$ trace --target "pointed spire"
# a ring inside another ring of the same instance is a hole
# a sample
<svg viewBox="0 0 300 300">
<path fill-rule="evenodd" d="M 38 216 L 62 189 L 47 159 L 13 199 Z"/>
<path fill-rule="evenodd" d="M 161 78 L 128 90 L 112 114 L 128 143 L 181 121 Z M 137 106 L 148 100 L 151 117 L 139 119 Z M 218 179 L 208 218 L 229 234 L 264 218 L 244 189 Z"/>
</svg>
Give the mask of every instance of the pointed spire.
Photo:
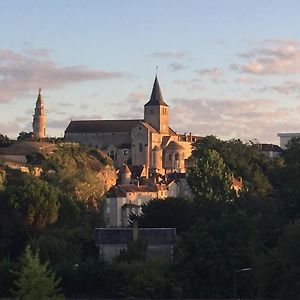
<svg viewBox="0 0 300 300">
<path fill-rule="evenodd" d="M 150 99 L 145 105 L 146 106 L 156 106 L 154 105 L 168 106 L 164 101 L 162 95 L 160 87 L 158 80 L 157 75 L 155 76 L 155 80 L 154 82 L 152 91 Z"/>
<path fill-rule="evenodd" d="M 41 93 L 41 89 L 40 87 L 38 91 L 37 104 L 40 105 L 41 105 L 41 104 L 43 101 Z"/>
</svg>

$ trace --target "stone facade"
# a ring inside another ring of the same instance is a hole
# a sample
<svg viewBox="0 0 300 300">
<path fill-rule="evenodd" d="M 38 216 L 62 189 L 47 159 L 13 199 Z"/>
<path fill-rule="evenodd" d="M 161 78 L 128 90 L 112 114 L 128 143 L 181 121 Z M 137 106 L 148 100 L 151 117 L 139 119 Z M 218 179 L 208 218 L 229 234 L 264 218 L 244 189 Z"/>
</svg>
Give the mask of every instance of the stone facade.
<svg viewBox="0 0 300 300">
<path fill-rule="evenodd" d="M 156 76 L 154 83 L 150 99 L 144 106 L 144 118 L 139 120 L 95 120 L 71 121 L 65 132 L 65 140 L 93 146 L 100 149 L 113 159 L 117 168 L 121 167 L 124 164 L 135 166 L 147 166 L 149 173 L 157 173 L 164 174 L 172 172 L 185 172 L 187 165 L 186 163 L 191 154 L 192 144 L 198 137 L 187 135 L 182 135 L 178 134 L 171 129 L 169 125 L 169 106 L 164 102 L 157 77 Z"/>
</svg>

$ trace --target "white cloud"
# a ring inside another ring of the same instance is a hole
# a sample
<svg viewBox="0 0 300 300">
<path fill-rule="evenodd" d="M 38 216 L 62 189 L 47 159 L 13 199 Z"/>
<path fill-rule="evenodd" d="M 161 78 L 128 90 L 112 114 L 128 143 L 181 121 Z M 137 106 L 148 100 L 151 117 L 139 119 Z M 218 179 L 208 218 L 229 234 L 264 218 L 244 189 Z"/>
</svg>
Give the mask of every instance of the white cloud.
<svg viewBox="0 0 300 300">
<path fill-rule="evenodd" d="M 236 138 L 240 138 L 244 140 L 252 140 L 257 139 L 263 142 L 267 142 L 278 143 L 277 133 L 281 131 L 300 130 L 300 122 L 296 108 L 286 108 L 282 106 L 276 101 L 272 99 L 251 99 L 247 100 L 231 99 L 219 99 L 199 98 L 197 99 L 174 99 L 172 108 L 170 113 L 171 119 L 171 123 L 176 131 L 183 132 L 192 132 L 201 136 L 210 135 L 215 135 L 224 139 Z"/>
<path fill-rule="evenodd" d="M 203 68 L 205 69 L 201 69 L 194 71 L 197 73 L 202 76 L 207 76 L 211 78 L 212 79 L 219 79 L 224 76 L 224 73 L 222 69 L 218 68 Z"/>
<path fill-rule="evenodd" d="M 84 66 L 77 65 L 75 66 L 60 66 L 50 59 L 49 59 L 47 50 L 43 49 L 28 49 L 24 52 L 16 52 L 9 49 L 0 49 L 0 102 L 8 102 L 16 98 L 24 95 L 30 93 L 30 91 L 35 90 L 39 87 L 47 87 L 47 89 L 55 88 L 59 88 L 71 83 L 81 82 L 91 80 L 102 80 L 119 78 L 126 75 L 120 72 L 112 72 L 94 69 Z"/>
<path fill-rule="evenodd" d="M 234 64 L 230 67 L 233 69 L 243 73 L 248 73 L 258 75 L 271 75 L 292 74 L 296 74 L 300 73 L 300 42 L 296 40 L 263 40 L 259 45 L 259 47 L 254 48 L 249 51 L 244 52 L 239 54 L 239 56 L 248 60 L 241 64 Z"/>
</svg>

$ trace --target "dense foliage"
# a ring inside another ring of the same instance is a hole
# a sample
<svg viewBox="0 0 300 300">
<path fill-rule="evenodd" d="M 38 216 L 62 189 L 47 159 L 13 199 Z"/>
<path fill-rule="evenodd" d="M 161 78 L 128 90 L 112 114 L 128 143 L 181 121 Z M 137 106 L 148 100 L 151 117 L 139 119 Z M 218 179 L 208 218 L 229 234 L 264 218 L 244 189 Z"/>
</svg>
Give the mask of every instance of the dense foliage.
<svg viewBox="0 0 300 300">
<path fill-rule="evenodd" d="M 44 171 L 39 179 L 0 166 L 0 297 L 10 297 L 21 270 L 18 258 L 24 251 L 26 244 L 30 244 L 33 250 L 38 250 L 41 264 L 47 261 L 61 281 L 62 291 L 66 297 L 122 298 L 127 297 L 152 298 L 233 298 L 235 291 L 238 297 L 258 298 L 299 299 L 300 295 L 300 192 L 299 188 L 300 168 L 300 139 L 292 140 L 280 158 L 269 160 L 251 143 L 244 143 L 238 140 L 223 141 L 211 136 L 195 142 L 193 154 L 195 163 L 187 178 L 194 196 L 190 199 L 179 198 L 155 199 L 144 205 L 141 216 L 132 216 L 132 221 L 137 221 L 140 227 L 176 227 L 178 236 L 174 264 L 169 264 L 159 261 L 145 261 L 145 244 L 133 243 L 110 264 L 100 260 L 93 239 L 94 226 L 105 226 L 102 217 L 101 197 L 106 189 L 105 180 L 97 175 L 107 168 L 109 161 L 96 150 L 72 146 L 60 148 L 49 156 L 33 155 L 28 158 L 32 166 L 41 165 Z M 231 189 L 232 176 L 243 178 L 243 188 L 238 192 Z"/>
</svg>

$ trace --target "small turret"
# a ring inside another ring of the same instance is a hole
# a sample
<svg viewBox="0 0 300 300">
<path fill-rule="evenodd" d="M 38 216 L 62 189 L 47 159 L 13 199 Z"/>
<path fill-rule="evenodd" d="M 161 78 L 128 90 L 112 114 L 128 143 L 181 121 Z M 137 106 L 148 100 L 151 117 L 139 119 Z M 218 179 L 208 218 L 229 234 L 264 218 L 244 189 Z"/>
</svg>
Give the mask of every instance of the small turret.
<svg viewBox="0 0 300 300">
<path fill-rule="evenodd" d="M 35 108 L 35 112 L 33 116 L 33 134 L 35 138 L 45 138 L 46 134 L 46 115 L 45 111 L 44 102 L 41 93 L 41 89 L 39 89 L 39 92 Z"/>
<path fill-rule="evenodd" d="M 119 171 L 120 183 L 123 184 L 130 184 L 131 180 L 132 173 L 131 172 L 129 168 L 125 163 L 120 169 Z"/>
<path fill-rule="evenodd" d="M 162 151 L 161 147 L 160 147 L 156 145 L 152 150 L 152 169 L 154 169 L 156 173 L 160 173 L 162 170 Z"/>
</svg>

